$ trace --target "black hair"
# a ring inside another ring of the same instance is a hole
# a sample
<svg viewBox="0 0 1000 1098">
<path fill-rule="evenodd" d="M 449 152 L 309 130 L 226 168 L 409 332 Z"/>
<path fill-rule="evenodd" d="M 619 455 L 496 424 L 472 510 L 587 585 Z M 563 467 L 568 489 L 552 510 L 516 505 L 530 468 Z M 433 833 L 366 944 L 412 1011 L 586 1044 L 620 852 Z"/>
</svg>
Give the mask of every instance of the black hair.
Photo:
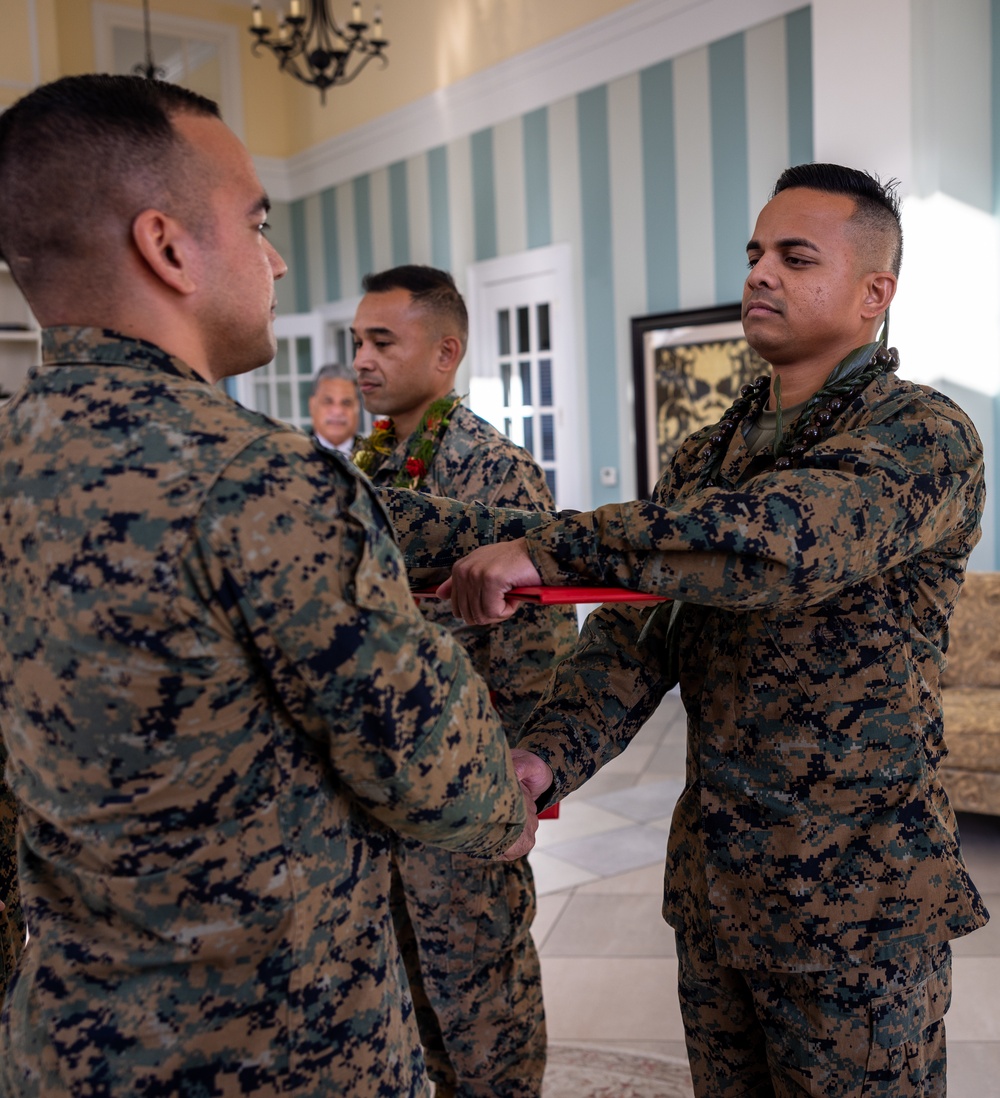
<svg viewBox="0 0 1000 1098">
<path fill-rule="evenodd" d="M 450 273 L 429 266 L 409 264 L 400 266 L 376 273 L 366 274 L 362 281 L 362 289 L 367 293 L 386 293 L 398 288 L 410 292 L 414 301 L 431 312 L 450 321 L 457 327 L 464 351 L 468 336 L 468 316 L 465 303 Z"/>
<path fill-rule="evenodd" d="M 213 101 L 177 85 L 136 76 L 90 74 L 66 77 L 37 88 L 0 115 L 0 251 L 28 298 L 67 268 L 65 264 L 80 261 L 100 262 L 103 248 L 126 232 L 136 212 L 172 197 L 176 206 L 190 199 L 188 148 L 174 130 L 171 117 L 182 112 L 219 117 L 219 108 Z"/>
<path fill-rule="evenodd" d="M 868 238 L 868 243 L 878 242 L 869 255 L 874 269 L 891 269 L 898 277 L 902 256 L 902 231 L 897 180 L 891 180 L 884 184 L 874 175 L 862 170 L 829 163 L 809 163 L 788 168 L 781 174 L 772 191 L 772 197 L 788 189 L 805 188 L 827 193 L 847 196 L 855 202 L 856 211 L 852 219 Z"/>
</svg>

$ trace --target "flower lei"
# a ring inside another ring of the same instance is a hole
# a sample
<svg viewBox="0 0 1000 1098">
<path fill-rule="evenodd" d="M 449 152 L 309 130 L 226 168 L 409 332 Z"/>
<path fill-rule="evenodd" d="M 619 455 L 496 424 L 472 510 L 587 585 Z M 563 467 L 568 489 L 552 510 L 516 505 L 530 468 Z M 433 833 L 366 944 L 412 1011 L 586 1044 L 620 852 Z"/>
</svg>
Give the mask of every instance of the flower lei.
<svg viewBox="0 0 1000 1098">
<path fill-rule="evenodd" d="M 462 401 L 462 397 L 449 396 L 433 401 L 408 440 L 403 466 L 392 483 L 393 487 L 415 489 L 420 487 L 432 463 L 455 410 Z M 358 441 L 353 456 L 354 463 L 367 475 L 371 476 L 395 449 L 397 444 L 395 426 L 391 418 L 380 418 L 373 422 L 371 434 Z"/>
</svg>

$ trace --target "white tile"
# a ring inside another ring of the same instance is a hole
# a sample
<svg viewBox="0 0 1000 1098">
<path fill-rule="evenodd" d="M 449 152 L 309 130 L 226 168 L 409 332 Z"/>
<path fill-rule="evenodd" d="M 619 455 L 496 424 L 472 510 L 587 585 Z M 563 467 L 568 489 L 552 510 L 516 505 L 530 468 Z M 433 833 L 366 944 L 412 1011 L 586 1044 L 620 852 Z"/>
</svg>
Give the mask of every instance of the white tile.
<svg viewBox="0 0 1000 1098">
<path fill-rule="evenodd" d="M 541 952 L 550 931 L 573 894 L 570 890 L 537 896 L 537 906 L 536 915 L 531 927 L 531 932 L 537 949 Z"/>
<path fill-rule="evenodd" d="M 661 830 L 637 825 L 552 845 L 547 848 L 546 853 L 602 877 L 614 875 L 627 870 L 664 862 L 665 858 L 667 837 Z"/>
<path fill-rule="evenodd" d="M 542 957 L 542 976 L 549 1036 L 553 1040 L 590 1040 L 677 1041 L 684 1039 L 676 991 L 676 961 L 669 958 L 558 958 Z"/>
<path fill-rule="evenodd" d="M 634 893 L 630 894 L 575 894 L 565 906 L 547 937 L 544 952 L 544 956 L 605 957 L 654 957 L 675 956 L 674 934 L 661 917 L 661 900 L 659 895 Z"/>
<path fill-rule="evenodd" d="M 580 886 L 574 891 L 578 895 L 631 895 L 635 894 L 655 896 L 658 901 L 662 901 L 664 875 L 664 866 L 659 861 L 641 868 L 599 879 L 589 884 Z"/>
<path fill-rule="evenodd" d="M 543 851 L 534 850 L 528 857 L 534 875 L 537 895 L 541 896 L 595 880 L 597 875 L 582 868 L 551 856 Z"/>
<path fill-rule="evenodd" d="M 536 839 L 536 849 L 546 849 L 555 844 L 621 828 L 631 823 L 629 819 L 594 805 L 592 802 L 567 800 L 560 804 L 560 815 L 558 819 L 547 819 L 540 821 Z"/>
<path fill-rule="evenodd" d="M 670 815 L 677 800 L 683 789 L 683 782 L 677 778 L 664 779 L 660 778 L 647 782 L 640 782 L 630 788 L 603 794 L 591 799 L 590 803 L 638 822 L 642 822 Z"/>
</svg>

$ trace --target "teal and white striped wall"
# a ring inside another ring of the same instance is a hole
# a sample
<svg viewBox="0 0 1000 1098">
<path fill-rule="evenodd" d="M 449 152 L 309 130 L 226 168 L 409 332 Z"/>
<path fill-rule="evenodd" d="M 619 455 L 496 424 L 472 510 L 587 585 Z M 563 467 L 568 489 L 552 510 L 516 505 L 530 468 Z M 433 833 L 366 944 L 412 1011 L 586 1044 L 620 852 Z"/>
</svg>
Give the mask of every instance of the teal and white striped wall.
<svg viewBox="0 0 1000 1098">
<path fill-rule="evenodd" d="M 788 165 L 813 159 L 810 9 L 804 8 L 350 179 L 274 209 L 275 239 L 289 263 L 289 274 L 279 288 L 281 312 L 302 312 L 357 295 L 365 272 L 407 262 L 428 263 L 451 270 L 462 287 L 468 264 L 559 242 L 570 243 L 577 273 L 577 326 L 589 411 L 588 452 L 594 506 L 634 492 L 631 428 L 629 317 L 738 300 L 745 271 L 744 249 L 755 217 L 779 172 Z M 597 472 L 604 466 L 621 467 L 622 479 L 614 489 L 600 486 Z"/>
</svg>

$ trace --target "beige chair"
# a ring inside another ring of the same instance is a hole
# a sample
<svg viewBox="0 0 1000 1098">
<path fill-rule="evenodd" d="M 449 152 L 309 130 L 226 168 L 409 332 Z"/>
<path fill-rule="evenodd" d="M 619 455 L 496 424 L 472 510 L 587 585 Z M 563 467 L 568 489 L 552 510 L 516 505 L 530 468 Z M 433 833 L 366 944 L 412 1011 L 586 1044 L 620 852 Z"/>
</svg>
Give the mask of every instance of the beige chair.
<svg viewBox="0 0 1000 1098">
<path fill-rule="evenodd" d="M 968 572 L 951 623 L 946 673 L 941 677 L 945 740 L 949 750 L 941 770 L 941 777 L 952 804 L 957 810 L 1000 815 L 1000 573 Z"/>
</svg>

